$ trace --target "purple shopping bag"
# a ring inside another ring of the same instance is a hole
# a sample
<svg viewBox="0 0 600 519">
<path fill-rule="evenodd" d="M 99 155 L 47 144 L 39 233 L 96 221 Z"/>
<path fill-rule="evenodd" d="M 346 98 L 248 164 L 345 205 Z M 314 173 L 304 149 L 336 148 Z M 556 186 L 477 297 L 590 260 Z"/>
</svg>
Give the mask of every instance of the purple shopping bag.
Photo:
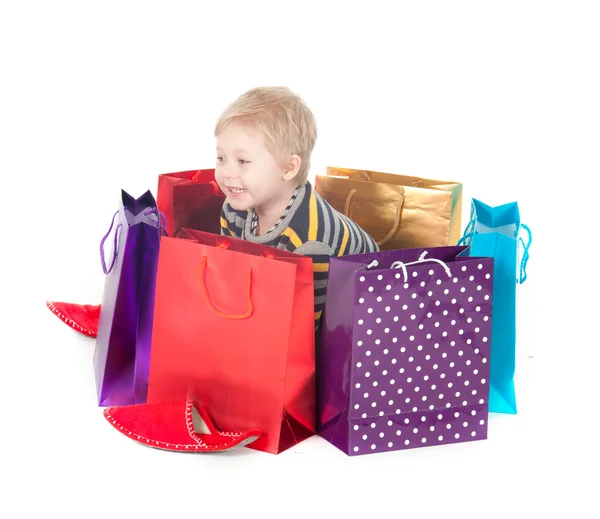
<svg viewBox="0 0 600 519">
<path fill-rule="evenodd" d="M 318 434 L 349 455 L 355 455 L 483 439 L 487 437 L 493 258 L 459 257 L 466 247 L 449 246 L 424 249 L 395 250 L 333 258 L 330 263 L 328 289 L 317 366 L 317 390 Z"/>
<path fill-rule="evenodd" d="M 149 190 L 136 200 L 123 190 L 119 210 L 114 216 L 109 231 L 100 244 L 101 261 L 106 277 L 94 358 L 94 366 L 99 406 L 142 403 L 146 402 L 149 369 L 156 274 L 161 231 L 164 227 L 153 196 Z M 104 245 L 114 226 L 113 250 L 109 264 L 105 260 Z"/>
</svg>

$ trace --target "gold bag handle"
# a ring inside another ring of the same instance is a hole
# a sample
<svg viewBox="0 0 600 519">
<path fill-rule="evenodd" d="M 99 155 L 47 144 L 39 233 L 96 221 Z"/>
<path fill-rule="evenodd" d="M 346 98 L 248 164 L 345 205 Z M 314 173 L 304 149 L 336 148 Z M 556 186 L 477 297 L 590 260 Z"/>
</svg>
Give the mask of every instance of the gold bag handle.
<svg viewBox="0 0 600 519">
<path fill-rule="evenodd" d="M 392 238 L 397 231 L 400 223 L 402 207 L 403 207 L 403 200 L 398 203 L 394 224 L 392 228 L 385 237 L 380 240 L 376 242 L 379 247 L 383 245 Z M 354 187 L 349 193 L 346 199 L 344 211 L 344 215 L 350 218 L 349 213 L 350 205 L 353 197 L 358 190 Z"/>
</svg>

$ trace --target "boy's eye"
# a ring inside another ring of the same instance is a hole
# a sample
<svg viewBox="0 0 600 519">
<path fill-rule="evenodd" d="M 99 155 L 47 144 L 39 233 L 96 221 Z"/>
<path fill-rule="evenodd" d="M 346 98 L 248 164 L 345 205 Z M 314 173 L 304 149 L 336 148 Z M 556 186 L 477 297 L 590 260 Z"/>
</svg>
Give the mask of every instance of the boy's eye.
<svg viewBox="0 0 600 519">
<path fill-rule="evenodd" d="M 237 161 L 241 164 L 245 164 L 249 163 L 249 161 L 242 159 L 240 159 Z"/>
<path fill-rule="evenodd" d="M 217 162 L 221 162 L 223 161 L 223 157 L 218 157 L 216 158 Z"/>
</svg>

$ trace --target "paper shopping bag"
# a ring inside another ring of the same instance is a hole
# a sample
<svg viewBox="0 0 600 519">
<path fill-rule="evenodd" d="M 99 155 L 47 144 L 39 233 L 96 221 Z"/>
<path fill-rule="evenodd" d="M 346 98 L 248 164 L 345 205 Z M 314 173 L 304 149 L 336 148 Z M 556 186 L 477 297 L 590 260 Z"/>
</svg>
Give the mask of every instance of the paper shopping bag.
<svg viewBox="0 0 600 519">
<path fill-rule="evenodd" d="M 277 454 L 315 433 L 315 399 L 314 318 L 312 262 L 310 258 L 241 240 L 185 229 L 181 239 L 162 238 L 158 267 L 148 402 L 191 398 L 206 406 L 218 427 L 224 430 L 258 429 L 264 434 L 248 447 Z"/>
<path fill-rule="evenodd" d="M 159 175 L 157 201 L 159 210 L 166 216 L 168 234 L 173 237 L 178 236 L 183 227 L 220 234 L 220 216 L 225 197 L 215 182 L 215 169 L 200 169 Z"/>
<path fill-rule="evenodd" d="M 521 223 L 518 205 L 516 201 L 493 208 L 476 199 L 472 199 L 471 218 L 465 229 L 465 233 L 460 243 L 470 245 L 470 255 L 494 257 L 494 324 L 492 328 L 491 372 L 490 383 L 490 412 L 516 414 L 517 410 L 514 378 L 516 359 L 516 285 L 525 281 L 531 234 L 528 227 Z M 517 274 L 518 250 L 522 246 L 521 265 Z M 528 235 L 527 244 L 519 235 L 522 228 Z"/>
<path fill-rule="evenodd" d="M 119 210 L 114 217 L 108 233 L 101 242 L 101 262 L 106 275 L 94 355 L 94 367 L 99 405 L 103 406 L 136 404 L 146 402 L 153 314 L 155 281 L 161 229 L 164 229 L 152 194 L 149 190 L 137 200 L 122 190 Z M 108 263 L 105 258 L 104 245 L 114 226 L 115 230 L 111 240 L 113 248 Z"/>
<path fill-rule="evenodd" d="M 355 455 L 484 439 L 487 434 L 492 298 L 493 258 L 458 257 L 465 247 L 450 246 L 424 249 L 409 249 L 333 258 L 330 264 L 328 292 L 317 366 L 318 410 L 318 433 L 350 456 Z"/>
<path fill-rule="evenodd" d="M 333 167 L 328 167 L 325 175 L 317 175 L 315 188 L 335 209 L 353 219 L 367 232 L 381 242 L 380 249 L 389 250 L 408 248 L 455 245 L 461 236 L 462 183 L 427 179 L 417 177 L 370 171 Z M 381 186 L 376 191 L 369 185 L 375 183 Z"/>
<path fill-rule="evenodd" d="M 399 185 L 374 182 L 366 182 L 349 178 L 334 177 L 317 175 L 316 179 L 315 188 L 335 209 L 352 219 L 374 239 L 381 250 L 397 245 L 399 230 L 405 197 L 405 188 Z"/>
</svg>

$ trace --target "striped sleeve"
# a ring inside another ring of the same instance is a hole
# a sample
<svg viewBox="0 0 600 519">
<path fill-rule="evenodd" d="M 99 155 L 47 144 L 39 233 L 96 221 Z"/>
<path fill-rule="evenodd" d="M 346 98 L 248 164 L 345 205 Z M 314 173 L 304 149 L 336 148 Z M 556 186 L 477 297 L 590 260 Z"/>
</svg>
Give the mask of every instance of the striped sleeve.
<svg viewBox="0 0 600 519">
<path fill-rule="evenodd" d="M 379 251 L 379 248 L 374 239 L 361 228 L 354 221 L 347 217 L 338 213 L 338 216 L 349 230 L 350 242 L 347 248 L 340 246 L 336 255 L 341 256 L 348 254 L 354 254 L 367 253 Z"/>
<path fill-rule="evenodd" d="M 307 206 L 307 213 L 305 217 L 306 231 L 297 238 L 291 229 L 292 225 L 300 222 L 291 222 L 288 234 L 293 245 L 297 246 L 305 238 L 305 242 L 295 249 L 296 253 L 311 257 L 313 261 L 314 287 L 315 304 L 314 308 L 316 324 L 318 324 L 325 306 L 327 283 L 329 271 L 329 262 L 331 257 L 378 251 L 379 249 L 375 241 L 352 220 L 337 211 L 315 191 L 311 189 Z"/>
<path fill-rule="evenodd" d="M 234 237 L 234 236 L 233 232 L 229 229 L 229 224 L 226 217 L 225 209 L 223 208 L 221 212 L 220 221 L 221 235 L 232 237 Z"/>
<path fill-rule="evenodd" d="M 317 323 L 320 319 L 325 305 L 327 284 L 329 269 L 329 263 L 332 251 L 327 245 L 321 242 L 311 241 L 304 244 L 294 252 L 311 258 L 313 266 L 314 292 L 314 317 Z"/>
<path fill-rule="evenodd" d="M 222 208 L 220 219 L 221 234 L 227 236 L 238 238 L 243 237 L 243 222 L 238 213 L 235 211 L 225 202 Z"/>
<path fill-rule="evenodd" d="M 308 241 L 322 241 L 330 247 L 333 256 L 340 256 L 378 251 L 379 249 L 375 241 L 351 219 L 337 211 L 315 191 L 311 189 L 309 211 L 309 226 Z"/>
<path fill-rule="evenodd" d="M 328 277 L 330 256 L 323 254 L 316 254 L 311 256 L 313 263 L 314 291 L 314 313 L 315 321 L 318 321 L 321 317 L 325 305 L 326 297 L 327 281 Z"/>
</svg>

